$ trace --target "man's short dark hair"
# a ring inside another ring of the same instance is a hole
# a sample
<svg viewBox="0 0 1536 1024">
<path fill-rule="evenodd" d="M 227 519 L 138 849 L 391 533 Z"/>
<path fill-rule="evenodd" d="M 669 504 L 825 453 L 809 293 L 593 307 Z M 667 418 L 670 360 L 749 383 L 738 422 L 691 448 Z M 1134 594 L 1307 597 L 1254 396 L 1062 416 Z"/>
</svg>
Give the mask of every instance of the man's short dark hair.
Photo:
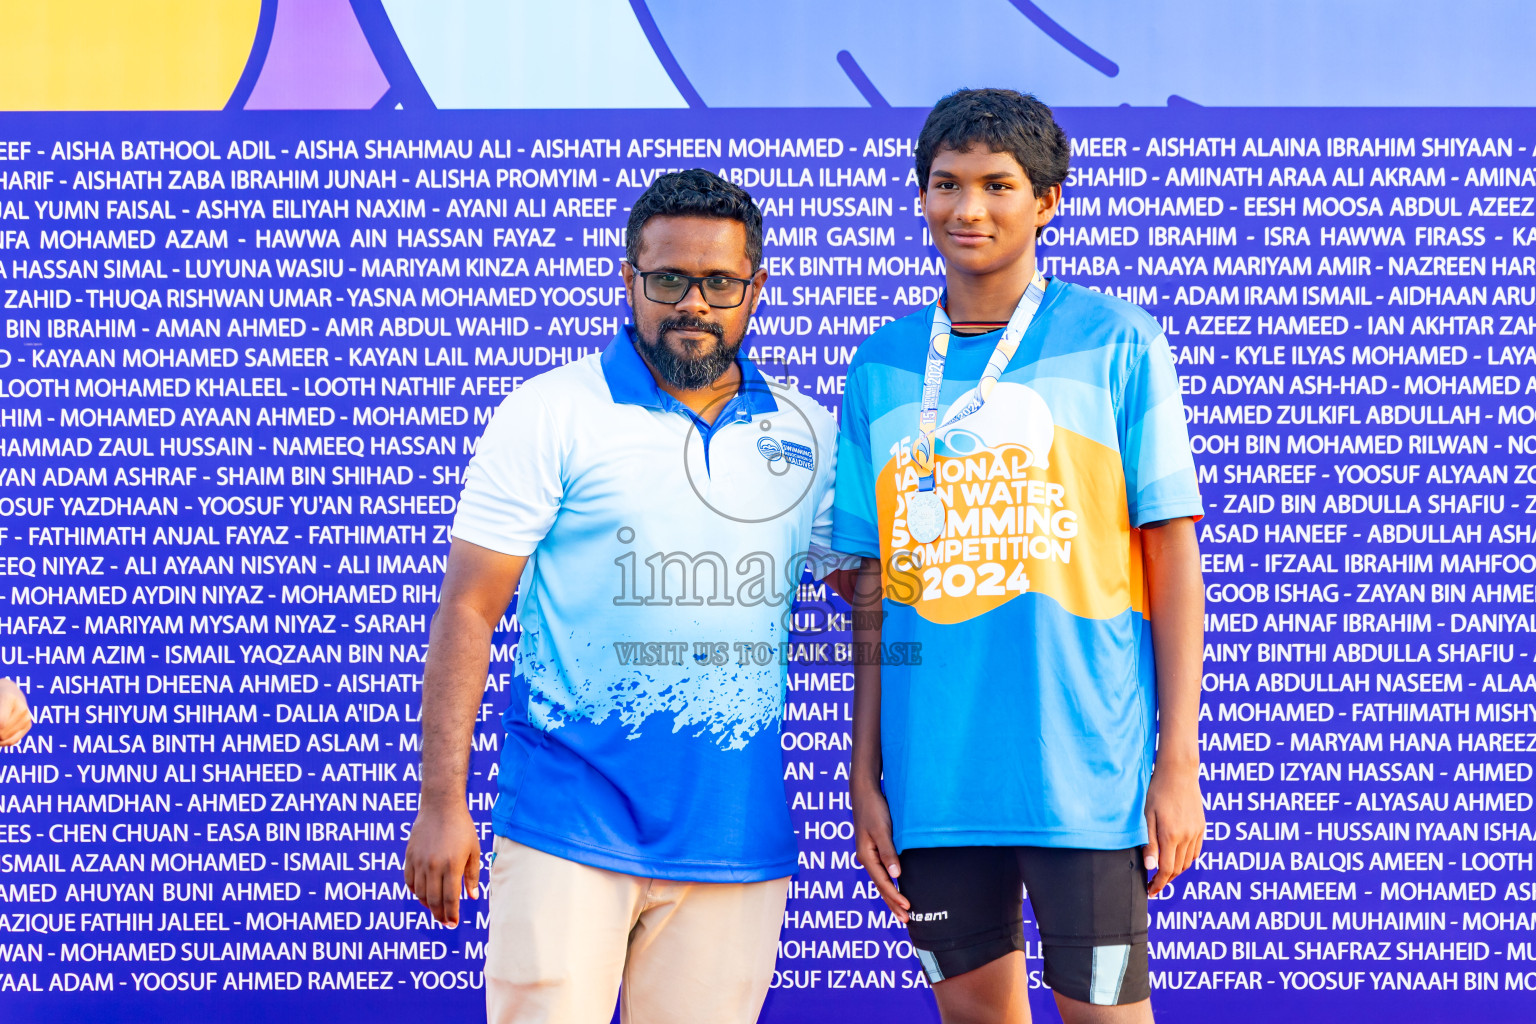
<svg viewBox="0 0 1536 1024">
<path fill-rule="evenodd" d="M 1070 150 L 1068 139 L 1054 118 L 1050 108 L 1033 96 L 1008 89 L 961 89 L 942 98 L 930 112 L 918 137 L 915 158 L 920 187 L 926 189 L 934 157 L 942 149 L 964 152 L 976 147 L 1012 155 L 1028 175 L 1035 197 L 1043 196 L 1051 187 L 1061 183 L 1068 173 Z"/>
<path fill-rule="evenodd" d="M 626 257 L 631 266 L 637 266 L 643 227 L 654 216 L 694 216 L 736 220 L 744 225 L 746 232 L 746 254 L 754 272 L 760 267 L 762 255 L 762 213 L 744 189 L 705 169 L 691 169 L 658 176 L 633 204 L 627 226 Z"/>
</svg>

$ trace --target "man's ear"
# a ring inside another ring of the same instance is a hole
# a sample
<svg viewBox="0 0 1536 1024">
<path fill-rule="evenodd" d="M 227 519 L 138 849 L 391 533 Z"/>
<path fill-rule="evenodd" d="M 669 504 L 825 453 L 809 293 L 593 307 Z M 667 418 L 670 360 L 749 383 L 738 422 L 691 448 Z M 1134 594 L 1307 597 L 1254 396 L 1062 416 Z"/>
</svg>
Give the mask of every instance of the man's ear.
<svg viewBox="0 0 1536 1024">
<path fill-rule="evenodd" d="M 759 267 L 750 278 L 751 284 L 751 292 L 749 296 L 749 301 L 745 303 L 755 313 L 761 297 L 763 288 L 768 276 L 767 267 Z"/>
<path fill-rule="evenodd" d="M 633 265 L 625 258 L 621 258 L 618 264 L 629 304 L 632 310 L 636 308 L 634 288 L 637 279 Z"/>
</svg>

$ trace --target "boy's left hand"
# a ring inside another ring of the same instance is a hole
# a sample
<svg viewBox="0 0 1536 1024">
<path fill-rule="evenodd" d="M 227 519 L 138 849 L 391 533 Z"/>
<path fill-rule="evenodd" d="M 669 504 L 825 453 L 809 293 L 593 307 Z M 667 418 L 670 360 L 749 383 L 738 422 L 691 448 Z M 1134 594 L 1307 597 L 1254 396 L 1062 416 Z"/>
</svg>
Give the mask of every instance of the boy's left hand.
<svg viewBox="0 0 1536 1024">
<path fill-rule="evenodd" d="M 1149 839 L 1144 849 L 1146 870 L 1157 872 L 1148 885 L 1148 897 L 1155 897 L 1168 882 L 1192 866 L 1200 851 L 1205 829 L 1205 818 L 1197 768 L 1176 768 L 1160 765 L 1154 769 L 1148 790 L 1145 808 Z"/>
</svg>

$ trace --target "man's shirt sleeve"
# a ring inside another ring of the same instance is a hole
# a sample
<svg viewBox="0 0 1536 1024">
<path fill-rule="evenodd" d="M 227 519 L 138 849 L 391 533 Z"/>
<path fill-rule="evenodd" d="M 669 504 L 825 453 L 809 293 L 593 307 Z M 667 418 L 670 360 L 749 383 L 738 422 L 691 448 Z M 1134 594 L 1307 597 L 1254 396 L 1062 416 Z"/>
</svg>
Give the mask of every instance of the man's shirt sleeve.
<svg viewBox="0 0 1536 1024">
<path fill-rule="evenodd" d="M 452 530 L 452 536 L 509 555 L 530 555 L 553 524 L 563 499 L 562 444 L 554 417 L 534 388 L 522 387 L 506 398 L 493 416 L 466 471 L 465 483 Z"/>
<path fill-rule="evenodd" d="M 841 428 L 838 441 L 837 476 L 832 518 L 831 546 L 837 551 L 864 557 L 880 558 L 879 519 L 875 496 L 874 475 L 870 451 L 868 398 L 861 384 L 865 375 L 850 367 L 843 399 Z"/>
<path fill-rule="evenodd" d="M 833 442 L 824 446 L 827 451 L 825 483 L 819 491 L 819 501 L 812 525 L 808 562 L 813 577 L 820 580 L 835 570 L 858 567 L 859 556 L 839 553 L 832 542 L 839 441 L 829 440 Z"/>
<path fill-rule="evenodd" d="M 1204 515 L 1192 458 L 1179 383 L 1166 337 L 1159 332 L 1132 367 L 1123 386 L 1118 418 L 1130 524 L 1135 528 L 1151 522 L 1188 516 L 1198 518 Z"/>
</svg>

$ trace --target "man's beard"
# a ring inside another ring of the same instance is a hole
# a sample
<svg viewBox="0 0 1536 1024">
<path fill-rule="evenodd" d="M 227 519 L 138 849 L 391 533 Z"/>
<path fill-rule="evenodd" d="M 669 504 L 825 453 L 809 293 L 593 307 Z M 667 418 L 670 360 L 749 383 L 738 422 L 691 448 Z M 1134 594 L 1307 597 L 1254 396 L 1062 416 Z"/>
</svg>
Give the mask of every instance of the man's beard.
<svg viewBox="0 0 1536 1024">
<path fill-rule="evenodd" d="M 726 344 L 724 327 L 690 314 L 678 314 L 662 319 L 653 338 L 647 338 L 642 330 L 637 328 L 635 335 L 636 346 L 655 371 L 669 384 L 682 390 L 701 390 L 712 384 L 726 372 L 734 361 L 741 344 L 741 338 L 732 345 Z M 682 338 L 685 354 L 679 354 L 666 344 L 665 337 L 670 330 L 704 331 L 713 335 L 717 343 L 704 352 L 695 354 L 693 350 L 704 343 Z"/>
</svg>

